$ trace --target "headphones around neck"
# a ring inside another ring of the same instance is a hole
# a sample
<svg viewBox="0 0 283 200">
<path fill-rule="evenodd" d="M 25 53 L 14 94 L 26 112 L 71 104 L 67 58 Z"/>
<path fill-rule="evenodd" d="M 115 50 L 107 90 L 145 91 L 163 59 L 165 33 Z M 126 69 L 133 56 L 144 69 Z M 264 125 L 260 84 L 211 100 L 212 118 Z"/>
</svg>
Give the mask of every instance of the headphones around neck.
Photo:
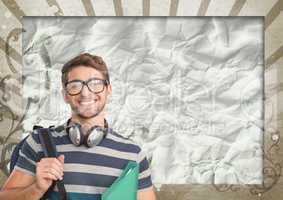
<svg viewBox="0 0 283 200">
<path fill-rule="evenodd" d="M 106 120 L 105 118 L 104 121 L 104 127 L 98 126 L 93 126 L 90 130 L 89 129 L 85 135 L 81 125 L 77 123 L 73 123 L 72 125 L 68 125 L 70 121 L 69 119 L 67 123 L 66 131 L 68 134 L 71 141 L 75 146 L 79 146 L 83 144 L 88 147 L 90 148 L 91 147 L 97 146 L 105 137 L 108 131 L 108 124 Z"/>
</svg>

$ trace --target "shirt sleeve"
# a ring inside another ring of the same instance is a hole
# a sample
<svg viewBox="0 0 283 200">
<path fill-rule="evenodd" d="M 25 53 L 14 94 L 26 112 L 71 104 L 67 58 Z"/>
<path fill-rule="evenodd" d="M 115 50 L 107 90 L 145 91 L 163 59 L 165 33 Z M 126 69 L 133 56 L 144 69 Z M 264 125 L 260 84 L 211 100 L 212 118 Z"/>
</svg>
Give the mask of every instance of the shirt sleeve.
<svg viewBox="0 0 283 200">
<path fill-rule="evenodd" d="M 146 156 L 143 151 L 139 151 L 141 152 L 138 155 L 139 171 L 138 188 L 139 191 L 150 188 L 152 187 L 151 172 L 148 160 L 147 160 Z"/>
<path fill-rule="evenodd" d="M 34 176 L 36 172 L 36 164 L 43 156 L 42 148 L 40 142 L 39 144 L 39 139 L 38 134 L 34 130 L 28 137 L 23 144 L 19 152 L 19 156 L 15 166 L 15 169 L 19 170 Z"/>
</svg>

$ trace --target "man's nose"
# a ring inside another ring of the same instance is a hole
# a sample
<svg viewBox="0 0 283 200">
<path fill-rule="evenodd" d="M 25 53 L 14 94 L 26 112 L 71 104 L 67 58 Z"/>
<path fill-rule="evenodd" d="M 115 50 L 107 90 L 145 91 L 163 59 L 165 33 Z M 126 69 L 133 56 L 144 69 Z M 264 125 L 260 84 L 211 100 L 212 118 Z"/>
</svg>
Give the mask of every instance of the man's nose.
<svg viewBox="0 0 283 200">
<path fill-rule="evenodd" d="M 82 96 L 85 96 L 90 95 L 88 94 L 92 92 L 88 89 L 87 85 L 83 85 L 81 93 Z"/>
</svg>

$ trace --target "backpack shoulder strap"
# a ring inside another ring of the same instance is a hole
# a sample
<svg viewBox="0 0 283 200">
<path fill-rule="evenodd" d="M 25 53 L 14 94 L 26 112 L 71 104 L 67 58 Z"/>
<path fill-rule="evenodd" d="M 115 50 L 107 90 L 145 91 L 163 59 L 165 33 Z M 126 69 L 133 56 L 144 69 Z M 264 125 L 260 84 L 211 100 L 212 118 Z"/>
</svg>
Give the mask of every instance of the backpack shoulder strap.
<svg viewBox="0 0 283 200">
<path fill-rule="evenodd" d="M 40 142 L 42 146 L 45 157 L 57 157 L 57 154 L 56 147 L 53 141 L 52 136 L 50 132 L 49 128 L 40 128 L 38 129 L 37 129 L 39 137 Z"/>
<path fill-rule="evenodd" d="M 56 150 L 56 146 L 54 143 L 51 133 L 50 128 L 40 128 L 38 129 L 37 130 L 39 135 L 39 139 L 41 144 L 42 145 L 45 157 L 57 157 L 58 155 L 57 151 Z M 56 183 L 59 191 L 60 199 L 61 200 L 67 200 L 65 187 L 63 181 L 63 180 L 57 180 Z"/>
</svg>

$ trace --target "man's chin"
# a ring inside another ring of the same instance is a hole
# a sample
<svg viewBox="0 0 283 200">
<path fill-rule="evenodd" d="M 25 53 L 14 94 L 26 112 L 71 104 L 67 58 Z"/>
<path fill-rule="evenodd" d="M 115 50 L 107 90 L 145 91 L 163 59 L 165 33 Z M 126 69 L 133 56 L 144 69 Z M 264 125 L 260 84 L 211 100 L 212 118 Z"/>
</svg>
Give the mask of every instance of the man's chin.
<svg viewBox="0 0 283 200">
<path fill-rule="evenodd" d="M 99 112 L 95 113 L 77 113 L 77 115 L 81 118 L 86 119 L 90 119 L 95 117 L 99 115 Z"/>
<path fill-rule="evenodd" d="M 96 117 L 100 114 L 104 107 L 104 106 L 101 108 L 97 108 L 95 109 L 90 107 L 88 108 L 81 108 L 83 107 L 74 108 L 72 109 L 74 114 L 83 119 L 88 119 Z"/>
</svg>

